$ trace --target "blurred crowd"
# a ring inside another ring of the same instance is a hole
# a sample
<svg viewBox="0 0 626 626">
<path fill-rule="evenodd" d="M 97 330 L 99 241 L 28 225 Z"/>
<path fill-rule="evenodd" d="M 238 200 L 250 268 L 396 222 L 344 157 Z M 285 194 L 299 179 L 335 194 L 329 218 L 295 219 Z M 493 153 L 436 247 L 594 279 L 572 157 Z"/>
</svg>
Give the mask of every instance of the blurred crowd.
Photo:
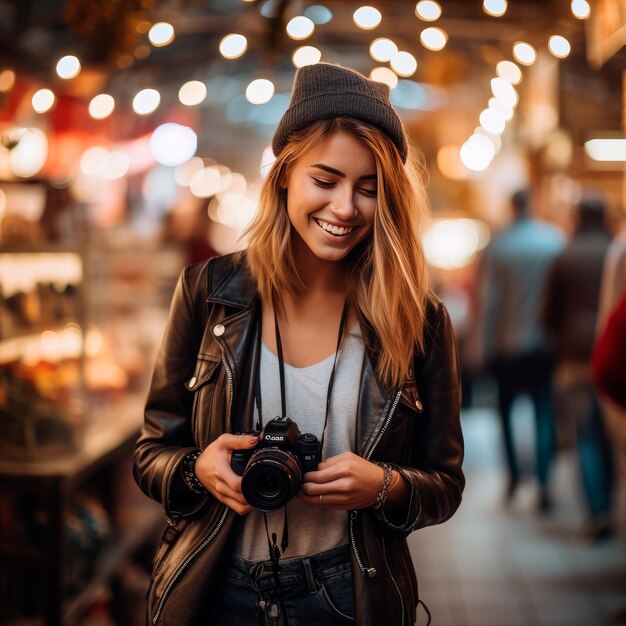
<svg viewBox="0 0 626 626">
<path fill-rule="evenodd" d="M 513 422 L 514 402 L 523 394 L 532 400 L 535 427 L 534 464 L 538 512 L 545 515 L 556 505 L 550 476 L 557 454 L 565 448 L 575 451 L 579 464 L 580 492 L 586 511 L 586 522 L 580 530 L 581 537 L 593 544 L 626 529 L 626 296 L 626 232 L 611 235 L 606 204 L 599 196 L 583 195 L 574 208 L 574 226 L 567 236 L 561 228 L 536 217 L 528 190 L 521 190 L 511 197 L 512 222 L 489 243 L 479 263 L 471 291 L 468 321 L 457 328 L 466 393 L 465 406 L 471 406 L 472 381 L 487 377 L 497 385 L 497 410 L 501 424 L 503 455 L 507 477 L 504 498 L 511 501 L 521 483 L 526 480 L 518 458 Z"/>
</svg>

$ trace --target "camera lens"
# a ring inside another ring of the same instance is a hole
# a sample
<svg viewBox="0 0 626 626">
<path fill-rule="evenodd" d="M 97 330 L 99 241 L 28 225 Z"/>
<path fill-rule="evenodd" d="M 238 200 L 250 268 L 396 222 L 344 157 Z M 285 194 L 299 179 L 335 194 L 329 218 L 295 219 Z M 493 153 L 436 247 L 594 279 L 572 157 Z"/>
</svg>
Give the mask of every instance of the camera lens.
<svg viewBox="0 0 626 626">
<path fill-rule="evenodd" d="M 242 478 L 242 492 L 248 503 L 256 509 L 263 512 L 269 512 L 279 509 L 297 493 L 302 483 L 302 472 L 299 460 L 291 452 L 272 447 L 255 451 L 250 459 Z"/>
</svg>

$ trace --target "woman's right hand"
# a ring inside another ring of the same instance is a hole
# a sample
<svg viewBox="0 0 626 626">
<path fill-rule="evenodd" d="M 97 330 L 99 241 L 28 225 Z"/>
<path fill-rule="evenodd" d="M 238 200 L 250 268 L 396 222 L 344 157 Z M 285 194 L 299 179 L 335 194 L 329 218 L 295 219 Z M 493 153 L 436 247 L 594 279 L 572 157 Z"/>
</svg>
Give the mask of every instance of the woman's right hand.
<svg viewBox="0 0 626 626">
<path fill-rule="evenodd" d="M 252 507 L 247 503 L 241 491 L 241 477 L 232 471 L 230 463 L 233 450 L 254 448 L 258 442 L 258 437 L 246 435 L 222 434 L 205 449 L 198 458 L 195 464 L 195 472 L 198 479 L 216 498 L 242 516 L 251 511 Z"/>
</svg>

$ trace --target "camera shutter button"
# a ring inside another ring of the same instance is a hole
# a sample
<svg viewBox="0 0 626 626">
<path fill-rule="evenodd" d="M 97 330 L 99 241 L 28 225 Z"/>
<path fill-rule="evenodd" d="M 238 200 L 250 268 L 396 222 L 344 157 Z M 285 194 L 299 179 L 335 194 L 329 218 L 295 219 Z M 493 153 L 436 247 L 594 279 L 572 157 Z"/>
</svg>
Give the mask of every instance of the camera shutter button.
<svg viewBox="0 0 626 626">
<path fill-rule="evenodd" d="M 223 324 L 219 323 L 214 326 L 213 331 L 214 335 L 218 337 L 222 336 L 223 335 L 225 331 L 225 327 Z"/>
</svg>

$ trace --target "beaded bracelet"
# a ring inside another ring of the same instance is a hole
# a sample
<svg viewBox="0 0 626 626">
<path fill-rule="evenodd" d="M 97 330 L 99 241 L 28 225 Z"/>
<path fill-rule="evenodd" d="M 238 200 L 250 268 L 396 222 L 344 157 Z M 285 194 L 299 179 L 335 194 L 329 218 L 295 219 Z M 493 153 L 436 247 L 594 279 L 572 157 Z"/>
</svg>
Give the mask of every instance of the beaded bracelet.
<svg viewBox="0 0 626 626">
<path fill-rule="evenodd" d="M 389 484 L 392 477 L 393 470 L 391 466 L 387 463 L 376 462 L 376 464 L 383 468 L 384 472 L 382 485 L 380 490 L 377 496 L 376 502 L 373 507 L 375 509 L 379 509 L 385 506 L 389 491 Z"/>
<path fill-rule="evenodd" d="M 207 493 L 207 491 L 203 484 L 200 482 L 195 473 L 195 464 L 201 453 L 200 449 L 189 453 L 185 456 L 181 464 L 182 476 L 188 488 L 196 494 L 203 495 Z"/>
</svg>

